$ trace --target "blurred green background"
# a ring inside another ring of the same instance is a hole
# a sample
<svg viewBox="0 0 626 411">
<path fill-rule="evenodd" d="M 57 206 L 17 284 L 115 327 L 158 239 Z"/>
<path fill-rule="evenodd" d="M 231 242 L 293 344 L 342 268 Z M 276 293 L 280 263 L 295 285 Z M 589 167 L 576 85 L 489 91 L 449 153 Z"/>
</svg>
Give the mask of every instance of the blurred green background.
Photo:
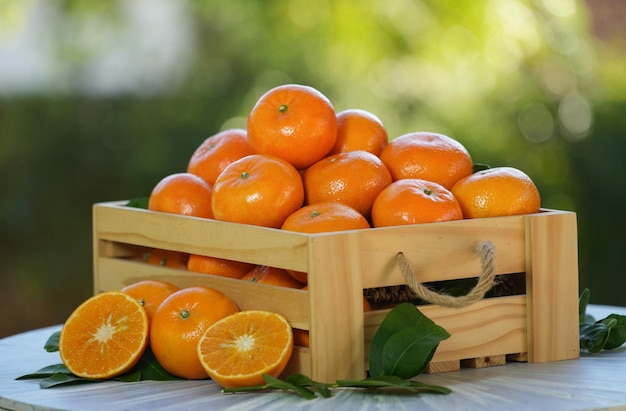
<svg viewBox="0 0 626 411">
<path fill-rule="evenodd" d="M 258 97 L 273 85 L 294 82 L 313 86 L 330 98 L 337 111 L 358 107 L 378 114 L 392 138 L 411 131 L 437 131 L 458 139 L 470 150 L 475 162 L 518 167 L 531 176 L 540 188 L 543 206 L 578 212 L 580 285 L 591 289 L 593 303 L 626 305 L 624 257 L 626 223 L 621 214 L 626 204 L 626 80 L 626 17 L 620 0 L 399 0 L 269 1 L 131 0 L 96 2 L 88 0 L 0 0 L 0 337 L 41 326 L 62 323 L 72 310 L 92 293 L 91 206 L 95 202 L 144 197 L 165 174 L 185 170 L 188 158 L 201 141 L 225 127 L 245 127 L 245 117 Z"/>
</svg>

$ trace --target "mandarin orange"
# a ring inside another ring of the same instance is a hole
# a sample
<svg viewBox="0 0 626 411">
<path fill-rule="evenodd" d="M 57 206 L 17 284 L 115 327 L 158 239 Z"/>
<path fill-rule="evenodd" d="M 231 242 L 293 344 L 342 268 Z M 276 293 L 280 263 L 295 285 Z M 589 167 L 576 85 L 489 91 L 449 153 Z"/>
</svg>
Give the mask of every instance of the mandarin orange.
<svg viewBox="0 0 626 411">
<path fill-rule="evenodd" d="M 226 166 L 235 161 L 248 155 L 256 153 L 249 142 L 246 130 L 237 128 L 221 131 L 203 141 L 196 149 L 193 153 L 188 163 L 187 172 L 200 176 L 211 185 L 213 185 L 217 177 Z"/>
<path fill-rule="evenodd" d="M 203 255 L 191 254 L 188 261 L 187 267 L 188 271 L 210 274 L 224 277 L 240 279 L 254 267 L 254 264 Z"/>
<path fill-rule="evenodd" d="M 388 134 L 381 120 L 374 114 L 368 111 L 360 109 L 348 109 L 337 113 L 337 120 L 338 127 L 337 132 L 337 138 L 334 146 L 330 153 L 335 154 L 341 152 L 359 150 L 363 150 L 379 156 L 383 149 L 388 143 Z"/>
<path fill-rule="evenodd" d="M 376 199 L 372 211 L 372 220 L 374 227 L 394 226 L 401 225 L 458 220 L 463 218 L 459 203 L 452 193 L 440 184 L 430 181 L 418 179 L 403 179 L 394 182 L 383 190 Z"/>
<path fill-rule="evenodd" d="M 357 229 L 370 228 L 370 224 L 364 216 L 353 208 L 341 203 L 335 202 L 321 202 L 305 206 L 290 215 L 284 222 L 281 229 L 291 231 L 307 233 L 315 233 L 350 230 Z"/>
<path fill-rule="evenodd" d="M 263 265 L 258 265 L 248 272 L 241 280 L 250 281 L 261 284 L 272 285 L 293 288 L 300 288 L 304 285 L 297 280 L 284 269 L 280 268 Z"/>
<path fill-rule="evenodd" d="M 297 170 L 288 162 L 280 158 L 267 155 L 255 154 L 243 158 L 232 163 L 224 169 L 217 179 L 213 189 L 212 206 L 215 219 L 232 222 L 279 228 L 288 216 L 303 205 L 304 195 L 304 190 L 301 177 Z"/>
<path fill-rule="evenodd" d="M 212 187 L 200 177 L 194 174 L 188 173 L 176 173 L 167 176 L 160 180 L 153 189 L 149 198 L 148 210 L 157 211 L 207 218 L 213 218 L 212 208 L 211 210 Z"/>
<path fill-rule="evenodd" d="M 451 190 L 458 200 L 465 218 L 476 218 L 502 216 L 536 213 L 540 211 L 540 193 L 531 178 L 521 170 L 511 167 L 497 167 L 479 171 L 457 182 Z"/>
<path fill-rule="evenodd" d="M 380 192 L 393 181 L 388 169 L 382 161 L 372 153 L 360 150 L 339 153 L 327 157 L 317 162 L 308 168 L 304 174 L 305 204 L 313 204 L 321 202 L 339 202 L 351 207 L 366 217 L 370 215 L 373 202 Z"/>
<path fill-rule="evenodd" d="M 470 155 L 466 148 L 458 141 L 442 134 L 423 132 L 415 132 L 403 135 L 391 141 L 383 150 L 380 155 L 381 160 L 388 168 L 394 180 L 410 178 L 422 179 L 437 182 L 449 190 L 456 181 L 473 173 L 473 163 Z"/>
<path fill-rule="evenodd" d="M 153 249 L 148 255 L 146 261 L 149 264 L 172 268 L 181 269 L 186 269 L 189 256 L 187 253 L 171 250 L 157 249 Z"/>
<path fill-rule="evenodd" d="M 211 324 L 240 310 L 234 301 L 220 291 L 204 286 L 196 286 L 181 289 L 168 296 L 160 305 L 154 314 L 150 329 L 150 345 L 155 357 L 161 366 L 175 376 L 188 379 L 207 379 L 208 375 L 201 364 L 197 354 L 197 345 L 200 338 Z"/>
<path fill-rule="evenodd" d="M 142 305 L 146 312 L 150 323 L 159 305 L 171 294 L 179 290 L 179 287 L 166 281 L 149 279 L 139 281 L 126 286 L 119 290 L 134 298 Z"/>
<path fill-rule="evenodd" d="M 270 89 L 259 98 L 249 114 L 247 121 L 248 138 L 252 146 L 258 153 L 271 155 L 284 159 L 298 169 L 305 168 L 327 155 L 334 145 L 337 137 L 337 118 L 332 104 L 329 99 L 313 87 L 295 84 L 286 84 Z"/>
</svg>

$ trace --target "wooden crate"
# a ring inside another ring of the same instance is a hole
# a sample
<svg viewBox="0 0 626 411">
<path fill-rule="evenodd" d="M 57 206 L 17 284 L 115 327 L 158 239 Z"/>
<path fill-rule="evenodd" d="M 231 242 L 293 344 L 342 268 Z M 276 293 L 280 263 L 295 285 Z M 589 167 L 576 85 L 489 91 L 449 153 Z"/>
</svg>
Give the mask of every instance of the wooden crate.
<svg viewBox="0 0 626 411">
<path fill-rule="evenodd" d="M 481 270 L 479 257 L 475 250 L 478 243 L 488 240 L 495 246 L 495 274 L 502 275 L 525 273 L 526 294 L 482 299 L 465 308 L 449 308 L 433 305 L 419 306 L 421 311 L 451 334 L 450 338 L 441 343 L 429 367 L 430 372 L 454 370 L 462 366 L 478 367 L 503 364 L 507 359 L 538 363 L 577 358 L 579 354 L 577 302 L 578 288 L 577 231 L 575 213 L 555 210 L 543 210 L 538 214 L 316 234 L 304 234 L 273 229 L 148 211 L 124 206 L 125 202 L 96 203 L 93 209 L 94 293 L 115 289 L 146 278 L 167 280 L 179 286 L 206 285 L 220 290 L 235 300 L 241 309 L 265 309 L 283 314 L 295 328 L 310 330 L 310 348 L 296 347 L 287 371 L 304 373 L 317 380 L 329 382 L 346 378 L 361 378 L 366 375 L 370 339 L 388 310 L 375 310 L 364 314 L 362 308 L 363 289 L 404 284 L 404 278 L 394 259 L 400 250 L 404 253 L 421 283 L 477 277 Z M 131 258 L 153 248 L 175 250 L 307 272 L 309 276 L 308 291 L 260 284 L 147 264 Z"/>
</svg>

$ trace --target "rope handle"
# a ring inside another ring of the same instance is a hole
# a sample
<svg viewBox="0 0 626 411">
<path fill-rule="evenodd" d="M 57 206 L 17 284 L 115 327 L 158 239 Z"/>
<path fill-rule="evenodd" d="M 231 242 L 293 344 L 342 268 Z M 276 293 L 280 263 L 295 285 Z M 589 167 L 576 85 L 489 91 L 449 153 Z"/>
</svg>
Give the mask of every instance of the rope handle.
<svg viewBox="0 0 626 411">
<path fill-rule="evenodd" d="M 405 256 L 402 252 L 398 252 L 396 256 L 396 261 L 406 281 L 406 283 L 415 293 L 421 299 L 429 303 L 447 307 L 457 308 L 469 306 L 475 302 L 481 300 L 488 291 L 493 287 L 495 277 L 494 270 L 495 247 L 491 241 L 480 242 L 477 249 L 481 262 L 481 273 L 476 284 L 465 296 L 456 297 L 438 293 L 429 289 L 418 281 Z"/>
</svg>

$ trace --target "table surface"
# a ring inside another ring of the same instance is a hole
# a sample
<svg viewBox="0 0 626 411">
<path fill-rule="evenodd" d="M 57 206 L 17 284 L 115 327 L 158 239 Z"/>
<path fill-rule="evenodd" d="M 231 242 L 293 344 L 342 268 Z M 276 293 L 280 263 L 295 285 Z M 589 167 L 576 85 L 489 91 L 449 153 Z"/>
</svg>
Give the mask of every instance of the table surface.
<svg viewBox="0 0 626 411">
<path fill-rule="evenodd" d="M 235 394 L 223 394 L 217 384 L 209 380 L 125 383 L 111 381 L 46 389 L 39 389 L 38 380 L 14 380 L 18 376 L 35 371 L 45 366 L 61 362 L 57 353 L 47 353 L 42 347 L 51 333 L 58 330 L 61 326 L 53 326 L 23 333 L 0 340 L 0 409 L 19 410 L 132 410 L 136 411 L 152 409 L 167 410 L 272 410 L 321 410 L 344 409 L 379 410 L 499 410 L 626 410 L 626 346 L 594 355 L 582 354 L 580 359 L 541 364 L 512 363 L 502 366 L 479 369 L 468 369 L 440 374 L 420 375 L 415 379 L 425 383 L 446 386 L 454 391 L 448 395 L 425 394 L 417 396 L 346 389 L 333 390 L 333 396 L 328 399 L 319 397 L 312 400 L 305 400 L 295 395 L 278 392 Z M 612 313 L 626 314 L 626 307 L 588 306 L 588 312 L 598 320 Z"/>
</svg>

